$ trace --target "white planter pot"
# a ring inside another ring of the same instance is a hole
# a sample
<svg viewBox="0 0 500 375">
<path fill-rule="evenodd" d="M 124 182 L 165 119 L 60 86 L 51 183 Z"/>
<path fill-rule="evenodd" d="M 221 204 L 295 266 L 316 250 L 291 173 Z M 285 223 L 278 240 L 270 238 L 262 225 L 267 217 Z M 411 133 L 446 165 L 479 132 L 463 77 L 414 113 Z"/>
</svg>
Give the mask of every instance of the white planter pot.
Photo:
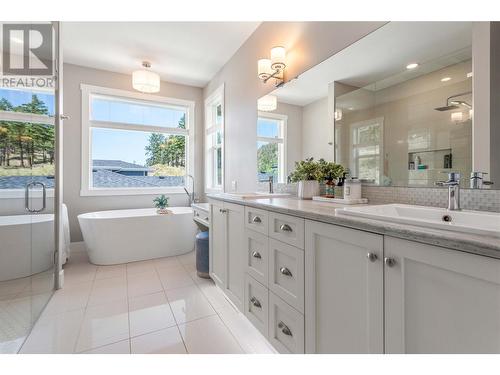
<svg viewBox="0 0 500 375">
<path fill-rule="evenodd" d="M 307 181 L 299 181 L 298 186 L 298 197 L 301 199 L 312 199 L 313 196 L 318 196 L 320 192 L 319 182 L 314 180 L 309 180 Z"/>
</svg>

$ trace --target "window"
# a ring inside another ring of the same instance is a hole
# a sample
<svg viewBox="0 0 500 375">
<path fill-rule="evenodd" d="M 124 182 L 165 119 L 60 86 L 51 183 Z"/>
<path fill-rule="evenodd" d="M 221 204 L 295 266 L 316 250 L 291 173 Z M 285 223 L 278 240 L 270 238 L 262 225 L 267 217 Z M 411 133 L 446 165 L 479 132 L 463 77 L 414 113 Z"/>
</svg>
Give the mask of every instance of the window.
<svg viewBox="0 0 500 375">
<path fill-rule="evenodd" d="M 383 118 L 379 118 L 351 124 L 351 175 L 357 177 L 362 180 L 379 184 L 381 180 L 382 172 L 382 160 L 381 155 L 383 155 Z"/>
<path fill-rule="evenodd" d="M 284 183 L 286 179 L 286 128 L 287 116 L 277 114 L 259 113 L 257 127 L 257 164 L 258 181 L 266 181 L 272 176 L 274 182 Z"/>
<path fill-rule="evenodd" d="M 192 169 L 192 156 L 193 132 L 191 124 L 194 114 L 194 102 L 86 85 L 82 85 L 82 195 L 114 195 L 171 193 L 182 192 L 185 185 L 185 177 Z"/>
<path fill-rule="evenodd" d="M 205 188 L 206 192 L 223 191 L 224 179 L 224 84 L 206 99 L 205 104 Z"/>
<path fill-rule="evenodd" d="M 23 196 L 26 185 L 31 181 L 41 182 L 47 187 L 49 196 L 53 196 L 55 165 L 55 155 L 54 150 L 55 140 L 54 115 L 55 107 L 53 89 L 34 90 L 30 89 L 18 89 L 0 88 L 0 197 L 5 198 L 14 198 Z"/>
</svg>

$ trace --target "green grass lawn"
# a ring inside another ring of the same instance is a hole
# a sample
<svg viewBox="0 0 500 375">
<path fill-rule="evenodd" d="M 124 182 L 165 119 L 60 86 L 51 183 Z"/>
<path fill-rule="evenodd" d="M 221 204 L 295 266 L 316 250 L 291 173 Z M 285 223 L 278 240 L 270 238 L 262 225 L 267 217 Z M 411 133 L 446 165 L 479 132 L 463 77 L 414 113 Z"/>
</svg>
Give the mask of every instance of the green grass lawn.
<svg viewBox="0 0 500 375">
<path fill-rule="evenodd" d="M 0 177 L 13 176 L 54 176 L 55 170 L 55 165 L 47 163 L 45 164 L 35 164 L 32 168 L 10 167 L 0 167 Z"/>
</svg>

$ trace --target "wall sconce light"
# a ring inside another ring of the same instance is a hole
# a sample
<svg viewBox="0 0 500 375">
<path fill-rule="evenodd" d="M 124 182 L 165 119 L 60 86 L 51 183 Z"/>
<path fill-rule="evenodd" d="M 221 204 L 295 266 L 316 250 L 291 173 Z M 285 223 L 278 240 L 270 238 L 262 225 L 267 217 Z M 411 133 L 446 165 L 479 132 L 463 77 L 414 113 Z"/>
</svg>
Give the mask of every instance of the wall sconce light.
<svg viewBox="0 0 500 375">
<path fill-rule="evenodd" d="M 463 120 L 463 113 L 461 112 L 453 112 L 455 113 L 451 113 L 451 121 L 456 122 L 454 123 L 462 122 Z"/>
<path fill-rule="evenodd" d="M 264 111 L 268 112 L 276 110 L 277 106 L 277 97 L 273 95 L 266 95 L 258 99 L 258 104 L 257 106 L 259 111 Z"/>
<path fill-rule="evenodd" d="M 271 49 L 271 59 L 262 59 L 258 60 L 258 76 L 265 84 L 269 79 L 274 78 L 276 82 L 275 86 L 277 87 L 281 86 L 284 82 L 284 70 L 286 67 L 286 51 L 284 47 L 278 46 Z"/>
</svg>

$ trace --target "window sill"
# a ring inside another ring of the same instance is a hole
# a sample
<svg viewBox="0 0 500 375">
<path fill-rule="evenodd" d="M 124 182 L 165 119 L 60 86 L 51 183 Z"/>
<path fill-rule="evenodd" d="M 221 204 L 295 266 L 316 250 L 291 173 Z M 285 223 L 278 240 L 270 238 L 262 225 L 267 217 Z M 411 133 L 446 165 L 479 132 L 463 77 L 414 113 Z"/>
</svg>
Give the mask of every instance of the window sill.
<svg viewBox="0 0 500 375">
<path fill-rule="evenodd" d="M 80 196 L 84 197 L 87 196 L 124 196 L 147 195 L 157 195 L 161 194 L 170 195 L 186 194 L 182 186 L 177 188 L 165 188 L 137 189 L 131 189 L 127 188 L 119 189 L 82 189 L 80 192 Z"/>
</svg>

